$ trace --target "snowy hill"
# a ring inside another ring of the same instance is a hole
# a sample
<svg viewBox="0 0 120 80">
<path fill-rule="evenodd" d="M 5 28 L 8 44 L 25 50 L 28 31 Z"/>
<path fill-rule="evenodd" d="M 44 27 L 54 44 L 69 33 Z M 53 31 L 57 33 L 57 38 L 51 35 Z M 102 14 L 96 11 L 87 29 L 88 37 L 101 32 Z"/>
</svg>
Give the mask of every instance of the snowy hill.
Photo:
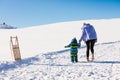
<svg viewBox="0 0 120 80">
<path fill-rule="evenodd" d="M 117 35 L 120 33 L 119 29 L 120 23 L 120 19 L 111 19 L 107 20 L 97 20 L 79 21 L 67 22 L 51 24 L 27 28 L 10 30 L 0 30 L 0 38 L 1 36 L 0 45 L 0 60 L 1 58 L 0 65 L 0 80 L 120 80 L 120 37 Z M 75 64 L 71 63 L 70 60 L 69 49 L 65 49 L 64 46 L 68 44 L 74 36 L 75 37 L 79 40 L 81 33 L 81 29 L 83 21 L 84 22 L 91 23 L 95 28 L 98 34 L 98 41 L 96 45 L 95 46 L 95 60 L 92 62 L 86 62 L 86 54 L 85 50 L 86 48 L 84 43 L 82 43 L 82 47 L 79 49 L 78 56 L 79 62 Z M 23 60 L 19 62 L 14 62 L 11 56 L 10 45 L 10 36 L 16 36 L 17 34 L 20 46 L 20 49 L 22 57 Z"/>
<path fill-rule="evenodd" d="M 108 20 L 95 20 L 81 21 L 65 22 L 52 24 L 39 26 L 36 26 L 28 28 L 17 29 L 13 29 L 7 30 L 9 29 L 2 30 L 1 28 L 0 33 L 0 52 L 0 59 L 3 60 L 13 60 L 11 56 L 10 43 L 10 36 L 18 36 L 18 37 L 20 48 L 22 58 L 32 57 L 33 56 L 41 53 L 54 52 L 52 51 L 64 50 L 64 46 L 68 44 L 71 40 L 74 36 L 75 37 L 79 40 L 79 38 L 81 34 L 81 29 L 83 22 L 91 23 L 95 28 L 97 32 L 98 36 L 98 43 L 109 42 L 117 41 L 120 40 L 120 37 L 118 37 L 119 31 L 120 33 L 119 29 L 120 23 L 120 19 L 110 19 Z M 82 45 L 84 45 L 83 42 Z"/>
<path fill-rule="evenodd" d="M 11 26 L 4 23 L 2 24 L 0 24 L 0 29 L 16 29 L 16 27 Z"/>
</svg>

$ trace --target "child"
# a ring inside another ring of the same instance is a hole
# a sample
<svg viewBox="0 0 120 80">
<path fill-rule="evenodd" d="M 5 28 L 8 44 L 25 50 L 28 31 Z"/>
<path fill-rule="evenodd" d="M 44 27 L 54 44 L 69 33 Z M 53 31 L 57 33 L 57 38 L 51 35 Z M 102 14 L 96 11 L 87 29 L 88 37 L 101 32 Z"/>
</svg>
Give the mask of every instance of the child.
<svg viewBox="0 0 120 80">
<path fill-rule="evenodd" d="M 70 47 L 71 58 L 71 62 L 78 62 L 78 55 L 77 57 L 78 49 L 76 49 L 80 47 L 80 44 L 78 44 L 76 38 L 73 38 L 70 44 L 66 46 L 65 47 L 65 48 Z"/>
</svg>

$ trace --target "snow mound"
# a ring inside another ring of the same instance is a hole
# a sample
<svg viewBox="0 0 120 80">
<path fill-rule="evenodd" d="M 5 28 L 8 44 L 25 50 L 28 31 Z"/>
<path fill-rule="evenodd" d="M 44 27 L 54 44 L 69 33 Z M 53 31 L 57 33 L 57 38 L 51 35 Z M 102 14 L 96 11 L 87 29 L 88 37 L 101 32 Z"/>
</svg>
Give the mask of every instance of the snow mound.
<svg viewBox="0 0 120 80">
<path fill-rule="evenodd" d="M 2 24 L 0 24 L 0 29 L 16 29 L 16 27 L 11 26 L 4 23 Z"/>
</svg>

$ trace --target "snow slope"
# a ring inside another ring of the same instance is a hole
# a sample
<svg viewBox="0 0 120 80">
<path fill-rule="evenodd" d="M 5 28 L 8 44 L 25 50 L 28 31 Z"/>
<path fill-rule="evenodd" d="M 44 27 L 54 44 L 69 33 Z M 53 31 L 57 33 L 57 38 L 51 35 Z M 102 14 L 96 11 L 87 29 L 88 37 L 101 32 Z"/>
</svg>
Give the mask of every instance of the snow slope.
<svg viewBox="0 0 120 80">
<path fill-rule="evenodd" d="M 0 37 L 2 37 L 0 43 L 0 59 L 1 57 L 0 66 L 0 80 L 120 80 L 120 40 L 119 33 L 120 19 L 112 19 L 108 20 L 98 20 L 80 21 L 66 22 L 47 25 L 33 27 L 21 29 L 11 30 L 0 30 Z M 78 56 L 79 62 L 74 64 L 70 62 L 70 58 L 69 49 L 65 49 L 64 46 L 68 44 L 70 44 L 69 43 L 73 37 L 77 37 L 78 40 L 80 38 L 81 32 L 80 28 L 81 28 L 83 22 L 88 22 L 94 25 L 96 30 L 98 34 L 98 42 L 95 46 L 95 60 L 92 62 L 86 62 L 86 56 L 85 52 L 86 48 L 84 43 L 82 43 L 82 47 L 79 49 Z M 9 48 L 9 41 L 10 36 L 15 36 L 17 35 L 18 36 L 22 58 L 23 60 L 19 62 L 11 61 L 8 60 L 13 60 L 11 57 L 11 52 Z"/>
<path fill-rule="evenodd" d="M 116 41 L 116 42 L 105 43 L 99 44 L 95 46 L 95 60 L 92 62 L 86 62 L 85 51 L 85 47 L 83 47 L 80 49 L 79 50 L 79 62 L 74 64 L 70 62 L 70 57 L 69 52 L 68 50 L 60 51 L 53 52 L 44 54 L 40 54 L 30 58 L 27 58 L 23 60 L 20 62 L 10 62 L 2 61 L 0 64 L 0 80 L 120 80 L 120 45 L 120 41 Z"/>
<path fill-rule="evenodd" d="M 81 29 L 83 22 L 92 23 L 90 24 L 94 25 L 98 35 L 98 43 L 116 41 L 120 40 L 119 33 L 120 19 L 118 18 L 119 19 L 102 20 L 95 20 L 81 21 L 65 22 L 52 24 L 39 26 L 34 26 L 34 27 L 18 29 L 4 30 L 0 30 L 0 60 L 13 60 L 10 48 L 10 36 L 18 36 L 19 43 L 20 47 L 21 55 L 23 59 L 26 58 L 31 57 L 38 54 L 43 53 L 51 52 L 60 50 L 64 50 L 64 46 L 68 44 L 71 40 L 74 36 L 75 37 L 79 40 L 81 33 Z M 83 45 L 85 44 L 83 43 L 82 43 Z"/>
</svg>

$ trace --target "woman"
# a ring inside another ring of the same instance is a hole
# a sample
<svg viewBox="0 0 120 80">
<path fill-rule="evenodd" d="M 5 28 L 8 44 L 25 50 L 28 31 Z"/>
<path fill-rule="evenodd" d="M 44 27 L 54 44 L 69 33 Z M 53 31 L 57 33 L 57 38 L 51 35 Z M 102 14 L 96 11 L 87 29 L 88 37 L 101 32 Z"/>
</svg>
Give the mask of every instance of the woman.
<svg viewBox="0 0 120 80">
<path fill-rule="evenodd" d="M 86 43 L 87 48 L 86 52 L 87 58 L 88 63 L 89 61 L 89 50 L 91 50 L 92 56 L 92 60 L 94 60 L 94 45 L 97 40 L 97 35 L 95 30 L 93 26 L 89 24 L 84 23 L 82 29 L 82 33 L 81 37 L 79 41 L 80 44 L 82 40 Z"/>
</svg>

